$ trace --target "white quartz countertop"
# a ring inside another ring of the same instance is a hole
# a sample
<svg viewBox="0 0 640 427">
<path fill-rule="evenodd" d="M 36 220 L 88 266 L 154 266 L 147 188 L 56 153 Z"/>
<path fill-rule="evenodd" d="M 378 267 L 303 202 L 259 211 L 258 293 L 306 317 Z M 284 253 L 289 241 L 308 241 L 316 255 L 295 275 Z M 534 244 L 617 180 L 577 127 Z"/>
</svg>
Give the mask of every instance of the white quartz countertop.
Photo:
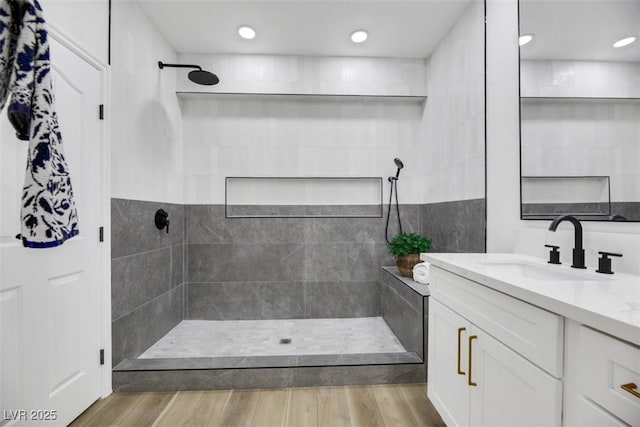
<svg viewBox="0 0 640 427">
<path fill-rule="evenodd" d="M 448 253 L 422 253 L 421 259 L 447 271 L 460 275 L 493 289 L 553 312 L 637 345 L 640 345 L 640 276 L 617 273 L 610 275 L 596 273 L 592 268 L 585 270 L 574 269 L 567 265 L 551 265 L 540 259 L 518 254 Z M 526 274 L 529 271 L 543 274 Z M 552 276 L 557 273 L 557 279 Z"/>
</svg>

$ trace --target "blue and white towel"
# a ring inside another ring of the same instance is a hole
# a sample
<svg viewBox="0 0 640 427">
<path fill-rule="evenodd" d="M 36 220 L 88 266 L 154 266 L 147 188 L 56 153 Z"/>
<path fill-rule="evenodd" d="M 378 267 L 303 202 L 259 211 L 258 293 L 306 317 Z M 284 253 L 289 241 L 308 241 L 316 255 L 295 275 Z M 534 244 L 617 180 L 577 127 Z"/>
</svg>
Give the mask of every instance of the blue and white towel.
<svg viewBox="0 0 640 427">
<path fill-rule="evenodd" d="M 8 116 L 20 140 L 29 140 L 29 146 L 21 209 L 21 236 L 24 247 L 43 248 L 58 246 L 79 233 L 77 213 L 75 206 L 68 166 L 63 153 L 62 140 L 54 105 L 48 41 L 48 36 L 40 4 L 35 0 L 0 0 L 0 110 L 8 103 Z"/>
</svg>

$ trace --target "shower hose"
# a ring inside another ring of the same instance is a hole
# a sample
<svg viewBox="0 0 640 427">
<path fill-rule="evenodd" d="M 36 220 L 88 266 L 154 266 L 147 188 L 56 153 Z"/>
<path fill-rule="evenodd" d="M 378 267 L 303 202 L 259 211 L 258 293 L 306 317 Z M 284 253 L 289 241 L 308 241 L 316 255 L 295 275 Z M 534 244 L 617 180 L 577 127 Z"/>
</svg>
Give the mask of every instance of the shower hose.
<svg viewBox="0 0 640 427">
<path fill-rule="evenodd" d="M 389 177 L 390 187 L 390 194 L 388 208 L 386 223 L 385 230 L 385 237 L 387 244 L 390 244 L 390 241 L 388 237 L 388 232 L 392 201 L 395 188 L 395 200 L 397 216 L 399 228 L 399 232 L 402 233 L 402 229 L 398 199 L 397 178 L 393 177 Z"/>
</svg>

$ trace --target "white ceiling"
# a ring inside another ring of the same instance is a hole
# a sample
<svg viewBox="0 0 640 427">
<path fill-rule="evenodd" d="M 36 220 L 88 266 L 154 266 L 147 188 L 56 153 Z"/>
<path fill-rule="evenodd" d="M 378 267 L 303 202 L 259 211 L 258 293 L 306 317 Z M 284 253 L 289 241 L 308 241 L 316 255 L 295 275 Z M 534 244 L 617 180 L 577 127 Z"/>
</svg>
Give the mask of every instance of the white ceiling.
<svg viewBox="0 0 640 427">
<path fill-rule="evenodd" d="M 615 49 L 611 45 L 619 39 L 628 35 L 640 35 L 640 0 L 520 0 L 520 34 L 535 33 L 534 40 L 521 48 L 521 58 L 526 59 L 557 59 L 623 61 L 640 61 L 640 40 L 626 47 Z"/>
<path fill-rule="evenodd" d="M 462 13 L 471 0 L 413 0 L 409 1 L 325 0 L 299 0 L 277 1 L 272 0 L 234 1 L 202 0 L 138 0 L 145 12 L 176 51 L 180 53 L 225 53 L 380 57 L 427 58 Z M 349 40 L 350 33 L 357 29 L 369 30 L 369 39 L 361 45 L 354 44 Z M 236 32 L 239 25 L 248 25 L 256 29 L 257 35 L 253 40 L 242 40 Z"/>
</svg>

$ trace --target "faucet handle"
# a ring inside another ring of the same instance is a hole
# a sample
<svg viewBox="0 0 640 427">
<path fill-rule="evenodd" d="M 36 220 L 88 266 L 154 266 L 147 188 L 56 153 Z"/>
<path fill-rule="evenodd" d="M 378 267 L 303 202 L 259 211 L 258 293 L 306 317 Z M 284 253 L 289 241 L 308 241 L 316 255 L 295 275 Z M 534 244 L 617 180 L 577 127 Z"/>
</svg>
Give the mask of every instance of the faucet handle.
<svg viewBox="0 0 640 427">
<path fill-rule="evenodd" d="M 169 214 L 163 209 L 158 209 L 155 214 L 154 219 L 155 226 L 160 230 L 161 230 L 166 228 L 166 232 L 169 233 L 169 226 L 170 222 L 168 218 Z"/>
<path fill-rule="evenodd" d="M 604 274 L 615 274 L 611 269 L 611 260 L 609 257 L 613 256 L 618 257 L 622 257 L 623 255 L 618 253 L 614 253 L 602 251 L 597 252 L 601 257 L 598 261 L 598 268 L 596 272 Z"/>
<path fill-rule="evenodd" d="M 561 264 L 560 259 L 560 257 L 559 246 L 545 244 L 545 247 L 550 248 L 552 249 L 549 253 L 549 259 L 548 263 L 553 264 Z"/>
</svg>

